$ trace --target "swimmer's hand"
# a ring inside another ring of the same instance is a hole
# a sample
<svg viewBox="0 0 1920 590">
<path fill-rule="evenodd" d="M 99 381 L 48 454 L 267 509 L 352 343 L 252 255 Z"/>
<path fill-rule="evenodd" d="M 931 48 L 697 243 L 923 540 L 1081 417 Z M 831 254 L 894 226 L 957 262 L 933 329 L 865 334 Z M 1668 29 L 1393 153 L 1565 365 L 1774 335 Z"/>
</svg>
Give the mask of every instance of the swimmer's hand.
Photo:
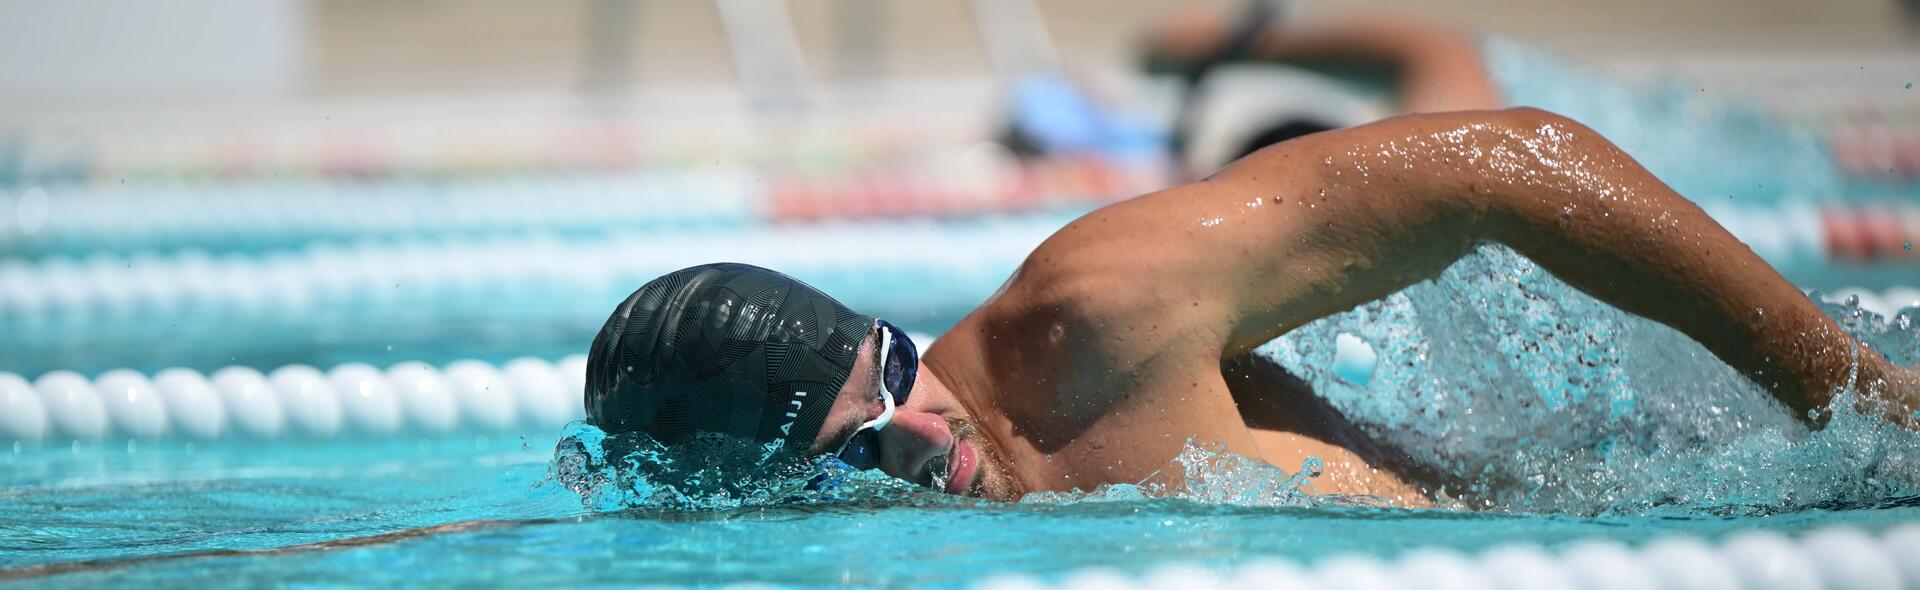
<svg viewBox="0 0 1920 590">
<path fill-rule="evenodd" d="M 1896 385 L 1892 403 L 1897 409 L 1898 418 L 1894 420 L 1895 423 L 1911 430 L 1920 431 L 1920 364 L 1899 370 L 1900 383 Z"/>
<path fill-rule="evenodd" d="M 1910 430 L 1920 431 L 1920 366 L 1899 367 L 1887 362 L 1890 369 L 1880 372 L 1880 378 L 1863 378 L 1859 388 L 1859 397 L 1855 408 L 1864 413 L 1880 416 L 1892 423 Z"/>
</svg>

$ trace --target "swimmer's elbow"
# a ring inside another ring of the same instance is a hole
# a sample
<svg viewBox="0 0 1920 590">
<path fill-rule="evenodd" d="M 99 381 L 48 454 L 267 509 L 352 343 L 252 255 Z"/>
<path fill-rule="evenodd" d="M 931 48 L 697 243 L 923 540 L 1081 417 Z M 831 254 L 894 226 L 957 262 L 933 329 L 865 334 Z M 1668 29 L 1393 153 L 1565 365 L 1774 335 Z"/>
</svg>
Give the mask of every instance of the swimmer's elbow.
<svg viewBox="0 0 1920 590">
<path fill-rule="evenodd" d="M 1507 117 L 1531 121 L 1548 121 L 1559 120 L 1572 121 L 1572 119 L 1545 109 L 1529 106 L 1515 106 L 1492 111 Z"/>
<path fill-rule="evenodd" d="M 1532 107 L 1519 107 L 1500 110 L 1461 114 L 1468 119 L 1454 128 L 1475 130 L 1462 148 L 1476 157 L 1466 157 L 1468 177 L 1484 180 L 1495 185 L 1519 183 L 1538 190 L 1542 174 L 1561 176 L 1576 169 L 1606 163 L 1614 163 L 1632 159 L 1598 132 L 1574 119 L 1554 112 Z"/>
<path fill-rule="evenodd" d="M 1618 149 L 1601 134 L 1584 124 L 1570 117 L 1535 107 L 1515 107 L 1494 111 L 1496 122 L 1504 128 L 1506 138 L 1526 143 L 1513 147 L 1528 148 L 1521 152 L 1538 156 L 1554 153 L 1565 153 L 1598 149 L 1613 151 Z"/>
</svg>

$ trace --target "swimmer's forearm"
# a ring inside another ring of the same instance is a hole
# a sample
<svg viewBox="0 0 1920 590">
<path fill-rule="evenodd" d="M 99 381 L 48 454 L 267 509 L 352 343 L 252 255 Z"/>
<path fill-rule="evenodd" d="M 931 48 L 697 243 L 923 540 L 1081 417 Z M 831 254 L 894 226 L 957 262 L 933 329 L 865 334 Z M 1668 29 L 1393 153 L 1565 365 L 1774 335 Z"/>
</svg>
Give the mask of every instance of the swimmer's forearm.
<svg viewBox="0 0 1920 590">
<path fill-rule="evenodd" d="M 1507 243 L 1569 283 L 1621 309 L 1667 324 L 1692 337 L 1800 414 L 1825 408 L 1834 392 L 1850 384 L 1885 389 L 1910 376 L 1872 350 L 1861 347 L 1792 284 L 1688 200 L 1680 196 L 1596 132 L 1570 120 L 1539 111 L 1509 111 L 1501 128 L 1472 141 L 1490 142 L 1466 147 L 1484 155 L 1462 167 L 1448 158 L 1429 159 L 1431 178 L 1451 186 L 1445 198 L 1461 204 L 1461 219 L 1469 219 L 1479 236 Z"/>
</svg>

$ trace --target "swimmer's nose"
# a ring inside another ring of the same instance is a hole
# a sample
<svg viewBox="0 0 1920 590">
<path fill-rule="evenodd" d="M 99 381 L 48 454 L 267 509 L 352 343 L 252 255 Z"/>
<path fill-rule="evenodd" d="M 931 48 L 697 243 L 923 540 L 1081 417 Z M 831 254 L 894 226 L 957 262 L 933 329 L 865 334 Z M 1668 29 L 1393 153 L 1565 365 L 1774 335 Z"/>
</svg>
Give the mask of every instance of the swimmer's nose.
<svg viewBox="0 0 1920 590">
<path fill-rule="evenodd" d="M 944 457 L 952 448 L 952 434 L 945 420 L 935 414 L 899 410 L 890 423 L 878 433 L 879 437 L 882 470 L 890 475 L 924 485 L 930 484 L 932 480 L 930 466 L 934 459 Z"/>
</svg>

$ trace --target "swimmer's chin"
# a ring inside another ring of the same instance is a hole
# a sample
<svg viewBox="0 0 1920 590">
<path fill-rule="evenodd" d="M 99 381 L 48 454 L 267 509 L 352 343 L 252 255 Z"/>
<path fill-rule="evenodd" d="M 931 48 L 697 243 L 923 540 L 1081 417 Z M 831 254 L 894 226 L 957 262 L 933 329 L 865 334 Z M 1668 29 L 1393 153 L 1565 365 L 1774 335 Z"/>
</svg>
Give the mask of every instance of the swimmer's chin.
<svg viewBox="0 0 1920 590">
<path fill-rule="evenodd" d="M 971 421 L 961 417 L 948 417 L 946 421 L 955 441 L 954 448 L 949 451 L 949 458 L 956 459 L 947 463 L 954 471 L 963 471 L 971 473 L 949 473 L 969 478 L 968 482 L 959 489 L 939 490 L 950 494 L 1001 502 L 1017 502 L 1024 494 L 1015 484 L 1009 473 L 1006 463 L 991 440 L 987 440 Z"/>
<path fill-rule="evenodd" d="M 1010 503 L 1019 501 L 1025 494 L 1010 486 L 1005 485 L 997 486 L 988 486 L 984 478 L 976 480 L 967 491 L 966 496 L 999 502 L 1006 502 Z"/>
</svg>

